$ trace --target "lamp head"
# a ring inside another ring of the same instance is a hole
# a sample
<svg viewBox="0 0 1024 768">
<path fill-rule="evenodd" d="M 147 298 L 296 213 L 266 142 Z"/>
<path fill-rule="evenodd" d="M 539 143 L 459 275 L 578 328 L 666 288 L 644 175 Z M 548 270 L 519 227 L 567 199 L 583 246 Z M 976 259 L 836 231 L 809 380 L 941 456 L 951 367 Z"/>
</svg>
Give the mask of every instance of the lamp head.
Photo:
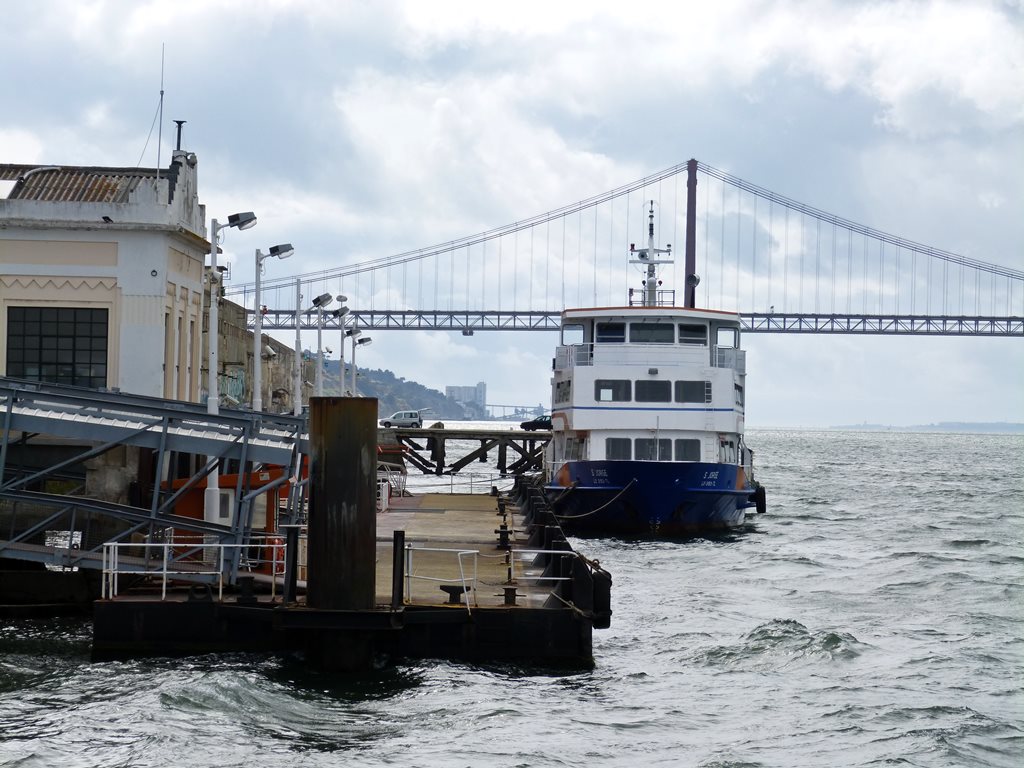
<svg viewBox="0 0 1024 768">
<path fill-rule="evenodd" d="M 348 314 L 349 308 L 344 306 L 339 308 L 332 311 L 331 314 L 333 317 L 340 318 Z"/>
<path fill-rule="evenodd" d="M 289 243 L 284 244 L 273 245 L 269 250 L 269 255 L 281 259 L 285 259 L 294 254 L 294 247 Z"/>
<path fill-rule="evenodd" d="M 312 302 L 314 307 L 319 308 L 325 307 L 333 301 L 333 296 L 329 293 L 324 293 L 314 298 Z"/>
<path fill-rule="evenodd" d="M 257 221 L 257 217 L 252 211 L 230 214 L 228 220 L 228 226 L 243 230 L 253 227 Z"/>
<path fill-rule="evenodd" d="M 357 344 L 361 346 L 368 345 L 372 343 L 372 337 L 364 337 L 366 338 L 361 338 L 357 340 Z"/>
<path fill-rule="evenodd" d="M 345 331 L 345 336 L 354 338 L 362 334 L 361 330 L 357 329 L 349 329 Z"/>
<path fill-rule="evenodd" d="M 338 294 L 335 298 L 339 303 L 343 303 L 347 301 L 348 297 L 347 296 L 342 294 Z"/>
</svg>

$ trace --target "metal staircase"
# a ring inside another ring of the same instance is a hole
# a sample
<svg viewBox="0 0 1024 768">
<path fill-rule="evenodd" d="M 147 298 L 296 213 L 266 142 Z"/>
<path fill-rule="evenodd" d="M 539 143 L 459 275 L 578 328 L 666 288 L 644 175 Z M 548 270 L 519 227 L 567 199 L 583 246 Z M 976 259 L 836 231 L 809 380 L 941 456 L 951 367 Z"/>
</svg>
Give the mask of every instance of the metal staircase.
<svg viewBox="0 0 1024 768">
<path fill-rule="evenodd" d="M 104 542 L 136 542 L 142 548 L 167 541 L 168 530 L 216 546 L 226 546 L 233 555 L 225 560 L 225 573 L 188 575 L 185 561 L 196 556 L 196 547 L 175 547 L 170 561 L 181 560 L 184 581 L 233 581 L 244 555 L 243 545 L 250 543 L 254 498 L 277 486 L 289 485 L 286 517 L 295 522 L 301 517 L 304 492 L 300 469 L 309 445 L 304 417 L 226 409 L 213 416 L 200 404 L 12 379 L 0 378 L 0 557 L 41 562 L 57 568 L 102 568 Z M 105 455 L 124 446 L 138 447 L 154 474 L 147 483 L 136 477 L 134 498 L 111 501 L 112 492 L 89 491 L 88 476 Z M 225 525 L 176 514 L 176 504 L 217 466 L 238 476 L 234 487 L 221 490 L 231 496 L 234 513 Z M 285 469 L 275 481 L 251 484 L 252 470 L 262 465 L 276 465 Z"/>
</svg>

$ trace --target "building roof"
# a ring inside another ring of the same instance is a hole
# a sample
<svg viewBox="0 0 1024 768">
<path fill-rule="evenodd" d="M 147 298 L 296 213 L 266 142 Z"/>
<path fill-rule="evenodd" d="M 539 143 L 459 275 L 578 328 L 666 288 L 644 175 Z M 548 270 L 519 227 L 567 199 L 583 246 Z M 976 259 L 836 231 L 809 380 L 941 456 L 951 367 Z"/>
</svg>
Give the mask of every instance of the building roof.
<svg viewBox="0 0 1024 768">
<path fill-rule="evenodd" d="M 157 169 L 0 164 L 0 181 L 16 181 L 5 198 L 54 202 L 127 203 L 142 179 L 157 177 Z M 160 172 L 166 177 L 169 171 Z"/>
</svg>

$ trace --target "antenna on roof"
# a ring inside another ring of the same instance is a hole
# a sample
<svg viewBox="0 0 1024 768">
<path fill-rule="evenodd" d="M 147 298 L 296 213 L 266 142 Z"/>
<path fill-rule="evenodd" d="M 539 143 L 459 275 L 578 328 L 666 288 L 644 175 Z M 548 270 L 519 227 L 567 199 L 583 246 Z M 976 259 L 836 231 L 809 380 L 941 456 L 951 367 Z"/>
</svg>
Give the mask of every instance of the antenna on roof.
<svg viewBox="0 0 1024 768">
<path fill-rule="evenodd" d="M 161 165 L 162 132 L 163 116 L 164 86 L 164 63 L 165 43 L 161 44 L 161 76 L 160 87 L 158 129 L 158 151 L 156 169 L 156 178 L 159 182 Z"/>
</svg>

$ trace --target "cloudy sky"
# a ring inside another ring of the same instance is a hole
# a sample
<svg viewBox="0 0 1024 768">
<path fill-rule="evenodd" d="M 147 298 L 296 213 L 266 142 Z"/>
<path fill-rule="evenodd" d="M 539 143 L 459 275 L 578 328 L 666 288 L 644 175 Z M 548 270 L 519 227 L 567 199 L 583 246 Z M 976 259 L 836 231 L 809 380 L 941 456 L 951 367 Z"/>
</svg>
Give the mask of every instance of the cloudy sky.
<svg viewBox="0 0 1024 768">
<path fill-rule="evenodd" d="M 0 156 L 5 162 L 152 167 L 157 161 L 156 133 L 147 141 L 158 101 L 163 47 L 165 100 L 161 164 L 168 162 L 175 118 L 186 119 L 184 146 L 199 156 L 200 196 L 212 216 L 253 209 L 260 217 L 258 228 L 229 235 L 223 246 L 236 283 L 251 281 L 253 249 L 291 241 L 298 251 L 286 268 L 293 273 L 336 267 L 485 231 L 600 193 L 693 157 L 791 198 L 875 228 L 983 261 L 1024 269 L 1024 7 L 1019 0 L 936 2 L 523 2 L 343 2 L 339 0 L 197 0 L 114 2 L 0 0 L 5 33 L 0 53 Z M 748 423 L 752 426 L 822 426 L 866 421 L 900 425 L 948 421 L 1024 421 L 1024 343 L 1019 339 L 920 338 L 748 335 Z M 358 361 L 437 387 L 487 381 L 490 402 L 547 403 L 554 333 L 377 333 Z"/>
</svg>

